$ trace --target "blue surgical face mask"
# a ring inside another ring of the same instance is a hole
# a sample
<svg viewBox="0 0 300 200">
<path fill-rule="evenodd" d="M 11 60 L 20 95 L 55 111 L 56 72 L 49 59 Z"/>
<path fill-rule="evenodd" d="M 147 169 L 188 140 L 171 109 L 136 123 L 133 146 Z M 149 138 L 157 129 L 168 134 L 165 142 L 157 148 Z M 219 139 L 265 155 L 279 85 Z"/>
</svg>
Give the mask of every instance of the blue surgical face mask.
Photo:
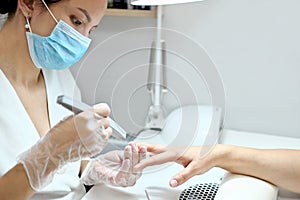
<svg viewBox="0 0 300 200">
<path fill-rule="evenodd" d="M 61 20 L 58 22 L 44 1 L 42 1 L 57 24 L 49 37 L 45 37 L 32 33 L 30 26 L 28 18 L 27 20 L 27 24 L 29 28 L 30 32 L 26 32 L 28 42 L 29 52 L 32 60 L 36 67 L 40 68 L 60 70 L 65 69 L 71 66 L 80 60 L 80 59 L 85 53 L 90 45 L 91 39 L 87 38 L 65 22 Z"/>
</svg>

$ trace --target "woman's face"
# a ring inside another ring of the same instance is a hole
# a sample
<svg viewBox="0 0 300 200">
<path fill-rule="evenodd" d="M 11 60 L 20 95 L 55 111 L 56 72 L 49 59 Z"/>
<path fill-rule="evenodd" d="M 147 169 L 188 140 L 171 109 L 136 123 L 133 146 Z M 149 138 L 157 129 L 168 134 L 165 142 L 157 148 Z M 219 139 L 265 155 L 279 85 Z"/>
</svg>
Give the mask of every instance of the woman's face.
<svg viewBox="0 0 300 200">
<path fill-rule="evenodd" d="M 63 20 L 64 21 L 73 27 L 79 32 L 85 36 L 88 37 L 91 31 L 96 28 L 104 14 L 106 9 L 107 1 L 105 0 L 62 0 L 61 2 L 55 3 L 49 5 L 50 10 L 58 21 Z M 48 10 L 46 10 L 45 6 L 40 2 L 37 7 L 36 2 L 34 8 L 32 15 L 30 23 L 33 33 L 43 36 L 49 36 L 56 25 L 56 23 L 50 14 Z"/>
</svg>

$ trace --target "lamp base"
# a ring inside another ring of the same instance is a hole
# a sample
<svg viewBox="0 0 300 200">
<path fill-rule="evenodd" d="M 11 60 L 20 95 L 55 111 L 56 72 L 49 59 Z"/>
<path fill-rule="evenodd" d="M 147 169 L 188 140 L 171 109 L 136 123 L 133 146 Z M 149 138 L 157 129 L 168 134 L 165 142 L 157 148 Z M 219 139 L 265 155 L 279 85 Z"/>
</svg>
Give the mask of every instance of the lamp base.
<svg viewBox="0 0 300 200">
<path fill-rule="evenodd" d="M 155 106 L 156 105 L 152 105 L 149 107 L 148 114 L 146 120 L 146 121 L 145 129 L 153 129 L 153 128 L 158 130 L 158 129 L 162 130 L 164 128 L 166 119 L 165 118 L 165 113 L 161 105 Z"/>
</svg>

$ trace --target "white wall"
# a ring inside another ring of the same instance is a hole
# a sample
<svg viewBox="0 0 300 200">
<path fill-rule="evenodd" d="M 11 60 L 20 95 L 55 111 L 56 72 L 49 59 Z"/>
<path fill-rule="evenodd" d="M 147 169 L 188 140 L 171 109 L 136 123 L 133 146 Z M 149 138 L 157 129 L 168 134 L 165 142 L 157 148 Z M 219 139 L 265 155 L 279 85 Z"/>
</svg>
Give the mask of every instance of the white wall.
<svg viewBox="0 0 300 200">
<path fill-rule="evenodd" d="M 204 47 L 220 71 L 225 85 L 227 105 L 226 110 L 226 128 L 267 133 L 281 135 L 300 137 L 300 29 L 300 0 L 207 0 L 206 1 L 182 5 L 167 6 L 165 10 L 164 27 L 176 30 L 189 36 Z M 106 17 L 95 34 L 97 42 L 102 41 L 110 35 L 128 29 L 136 27 L 155 26 L 155 20 L 151 19 L 119 18 Z M 85 80 L 78 80 L 79 84 L 83 91 L 84 99 L 89 102 L 102 100 L 110 102 L 110 96 L 104 94 L 94 95 L 93 91 L 89 91 L 93 76 L 92 69 L 89 75 L 85 76 Z M 136 120 L 142 123 L 145 110 L 143 106 L 149 102 L 148 96 L 143 93 L 139 96 L 140 100 L 134 103 Z M 110 49 L 119 48 L 118 44 L 113 44 Z M 147 52 L 140 57 L 147 60 Z M 72 69 L 76 75 L 76 67 Z M 108 54 L 114 50 L 107 50 Z M 137 34 L 136 37 L 144 37 Z M 132 58 L 126 62 L 132 62 Z M 114 107 L 119 107 L 116 103 Z"/>
<path fill-rule="evenodd" d="M 145 50 L 132 55 L 128 53 L 123 59 L 122 57 L 114 64 L 109 64 L 114 58 L 122 54 L 122 51 L 131 50 L 138 39 L 147 41 L 147 46 L 151 46 L 151 41 L 152 33 L 143 32 L 142 34 L 130 34 L 125 37 L 121 37 L 115 36 L 122 33 L 122 32 L 138 28 L 147 27 L 154 27 L 157 19 L 153 18 L 117 17 L 109 17 L 105 16 L 102 20 L 98 28 L 92 33 L 93 42 L 89 51 L 81 61 L 81 62 L 71 69 L 82 92 L 82 96 L 84 101 L 91 104 L 98 102 L 106 102 L 111 106 L 113 118 L 126 128 L 126 130 L 134 132 L 140 129 L 144 124 L 144 119 L 150 100 L 146 89 L 144 88 L 138 92 L 134 101 L 130 101 L 129 95 L 133 92 L 132 87 L 138 86 L 147 82 L 147 75 L 146 66 L 140 70 L 134 71 L 138 74 L 130 74 L 131 69 L 139 65 L 148 63 L 149 59 L 149 52 Z M 118 84 L 120 80 L 124 80 L 126 84 Z M 127 74 L 126 79 L 122 79 L 122 76 Z M 115 91 L 117 85 L 122 87 L 117 87 L 117 91 Z M 110 38 L 113 36 L 117 38 Z"/>
<path fill-rule="evenodd" d="M 183 32 L 193 38 L 204 46 L 220 70 L 225 84 L 227 97 L 227 114 L 226 127 L 228 128 L 294 136 L 300 137 L 300 46 L 300 11 L 300 1 L 296 0 L 208 0 L 203 2 L 181 5 L 167 6 L 164 26 Z"/>
</svg>

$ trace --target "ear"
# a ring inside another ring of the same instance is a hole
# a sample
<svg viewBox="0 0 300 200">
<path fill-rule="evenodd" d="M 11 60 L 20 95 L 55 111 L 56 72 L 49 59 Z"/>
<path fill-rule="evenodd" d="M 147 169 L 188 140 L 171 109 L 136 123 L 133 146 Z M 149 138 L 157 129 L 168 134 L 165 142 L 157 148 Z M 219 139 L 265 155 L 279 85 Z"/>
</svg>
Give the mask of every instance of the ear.
<svg viewBox="0 0 300 200">
<path fill-rule="evenodd" d="M 35 0 L 18 0 L 18 7 L 20 11 L 21 11 L 24 16 L 25 17 L 29 17 L 29 19 L 32 15 L 34 8 Z"/>
</svg>

